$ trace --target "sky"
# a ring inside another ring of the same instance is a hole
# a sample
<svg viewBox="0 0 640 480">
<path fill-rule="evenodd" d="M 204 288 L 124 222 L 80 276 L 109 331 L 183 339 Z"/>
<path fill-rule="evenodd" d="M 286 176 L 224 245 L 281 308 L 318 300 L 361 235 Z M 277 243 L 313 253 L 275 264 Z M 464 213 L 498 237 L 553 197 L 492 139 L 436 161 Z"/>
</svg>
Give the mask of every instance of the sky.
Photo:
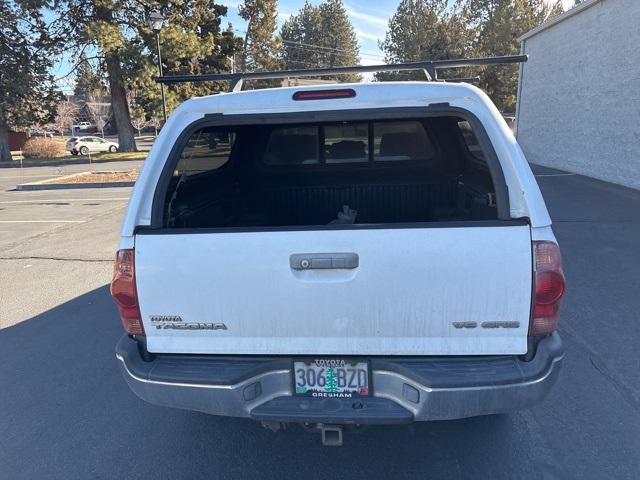
<svg viewBox="0 0 640 480">
<path fill-rule="evenodd" d="M 360 48 L 361 64 L 366 65 L 384 63 L 383 54 L 378 46 L 378 41 L 384 39 L 387 23 L 397 8 L 399 0 L 342 0 L 345 6 L 356 33 Z M 238 16 L 238 6 L 243 2 L 240 0 L 218 0 L 218 3 L 228 6 L 228 15 L 223 21 L 223 28 L 230 22 L 238 35 L 243 35 L 246 28 L 246 22 Z M 301 9 L 304 4 L 304 0 L 278 0 L 278 23 L 280 27 L 288 17 Z M 67 73 L 71 67 L 70 60 L 64 57 L 54 69 L 53 75 L 60 78 Z M 58 83 L 66 92 L 73 88 L 73 78 L 68 78 Z M 562 0 L 566 10 L 573 4 L 574 0 Z M 311 0 L 311 4 L 319 4 L 322 0 Z M 545 0 L 551 4 L 556 0 Z"/>
<path fill-rule="evenodd" d="M 369 64 L 384 63 L 382 53 L 378 47 L 378 41 L 384 39 L 387 23 L 397 8 L 399 0 L 343 0 L 351 21 L 355 29 L 360 46 L 361 64 Z M 304 0 L 278 0 L 278 19 L 279 27 L 292 14 L 297 12 L 304 4 Z M 219 3 L 227 6 L 229 10 L 227 17 L 236 29 L 244 31 L 246 24 L 237 14 L 237 8 L 242 2 L 238 0 L 220 0 Z M 566 10 L 573 4 L 575 0 L 563 0 L 563 4 Z M 322 3 L 318 0 L 311 0 L 312 4 Z M 556 0 L 546 0 L 548 4 L 553 4 Z"/>
</svg>

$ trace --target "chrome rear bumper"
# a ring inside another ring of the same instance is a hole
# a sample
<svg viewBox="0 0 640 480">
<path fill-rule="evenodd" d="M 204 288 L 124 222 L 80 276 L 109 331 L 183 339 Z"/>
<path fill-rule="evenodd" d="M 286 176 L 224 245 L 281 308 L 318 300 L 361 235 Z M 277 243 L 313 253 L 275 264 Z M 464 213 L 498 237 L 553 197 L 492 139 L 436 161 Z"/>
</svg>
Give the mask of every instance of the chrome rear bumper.
<svg viewBox="0 0 640 480">
<path fill-rule="evenodd" d="M 135 394 L 144 400 L 154 404 L 203 412 L 216 415 L 253 418 L 261 421 L 342 423 L 347 424 L 404 423 L 419 421 L 453 419 L 513 411 L 534 405 L 544 398 L 558 377 L 563 357 L 561 337 L 556 333 L 539 341 L 533 360 L 526 362 L 514 357 L 445 357 L 371 358 L 373 396 L 355 399 L 295 397 L 292 392 L 291 358 L 229 357 L 186 355 L 159 355 L 149 362 L 144 361 L 136 341 L 124 335 L 118 344 L 116 356 L 126 381 Z"/>
</svg>

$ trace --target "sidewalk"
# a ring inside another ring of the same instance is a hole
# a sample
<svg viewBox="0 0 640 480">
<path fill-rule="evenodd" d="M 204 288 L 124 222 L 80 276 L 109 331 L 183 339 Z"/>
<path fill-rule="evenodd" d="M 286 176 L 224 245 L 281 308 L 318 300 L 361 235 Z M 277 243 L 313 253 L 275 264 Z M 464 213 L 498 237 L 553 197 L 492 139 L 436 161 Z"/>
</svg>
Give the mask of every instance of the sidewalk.
<svg viewBox="0 0 640 480">
<path fill-rule="evenodd" d="M 148 151 L 130 152 L 131 157 L 113 157 L 117 154 L 103 154 L 97 157 L 87 157 L 71 158 L 67 157 L 58 159 L 44 160 L 27 159 L 23 160 L 14 160 L 10 162 L 0 162 L 0 168 L 18 168 L 44 166 L 62 166 L 66 165 L 93 164 L 123 161 L 136 161 L 145 160 L 148 154 Z"/>
</svg>

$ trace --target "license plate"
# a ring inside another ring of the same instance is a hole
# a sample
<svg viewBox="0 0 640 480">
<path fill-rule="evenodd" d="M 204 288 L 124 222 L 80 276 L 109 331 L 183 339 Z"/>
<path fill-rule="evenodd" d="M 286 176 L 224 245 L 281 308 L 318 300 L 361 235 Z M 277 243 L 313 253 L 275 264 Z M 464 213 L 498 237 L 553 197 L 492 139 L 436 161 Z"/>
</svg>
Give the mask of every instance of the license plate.
<svg viewBox="0 0 640 480">
<path fill-rule="evenodd" d="M 346 398 L 370 395 L 370 387 L 369 364 L 365 361 L 356 361 L 340 359 L 314 359 L 306 361 L 294 361 L 294 369 L 293 374 L 294 378 L 295 392 L 298 395 L 318 397 L 339 397 Z"/>
</svg>

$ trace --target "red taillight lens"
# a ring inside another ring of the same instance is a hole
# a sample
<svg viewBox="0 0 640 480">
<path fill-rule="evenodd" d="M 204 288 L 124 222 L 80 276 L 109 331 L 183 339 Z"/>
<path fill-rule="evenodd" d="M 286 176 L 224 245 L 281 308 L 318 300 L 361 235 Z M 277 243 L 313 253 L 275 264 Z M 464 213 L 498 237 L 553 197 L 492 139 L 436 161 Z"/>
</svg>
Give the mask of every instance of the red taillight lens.
<svg viewBox="0 0 640 480">
<path fill-rule="evenodd" d="M 355 90 L 351 89 L 332 89 L 328 90 L 324 90 L 304 91 L 296 92 L 293 96 L 293 100 L 299 101 L 300 100 L 314 100 L 331 99 L 352 98 L 356 96 Z"/>
<path fill-rule="evenodd" d="M 536 305 L 541 304 L 546 305 L 555 303 L 561 298 L 564 292 L 564 278 L 561 273 L 554 271 L 543 271 L 536 274 L 536 291 L 535 295 L 536 299 Z"/>
<path fill-rule="evenodd" d="M 133 335 L 144 335 L 144 329 L 141 318 L 138 302 L 135 276 L 134 249 L 125 249 L 117 251 L 114 267 L 114 272 L 111 284 L 111 294 L 117 305 L 119 310 L 122 323 L 126 332 Z"/>
<path fill-rule="evenodd" d="M 535 336 L 547 335 L 556 330 L 559 319 L 559 303 L 565 291 L 565 282 L 560 251 L 556 243 L 547 241 L 534 241 L 534 255 L 536 267 L 534 282 L 535 286 L 533 313 L 530 329 L 530 335 Z"/>
</svg>

